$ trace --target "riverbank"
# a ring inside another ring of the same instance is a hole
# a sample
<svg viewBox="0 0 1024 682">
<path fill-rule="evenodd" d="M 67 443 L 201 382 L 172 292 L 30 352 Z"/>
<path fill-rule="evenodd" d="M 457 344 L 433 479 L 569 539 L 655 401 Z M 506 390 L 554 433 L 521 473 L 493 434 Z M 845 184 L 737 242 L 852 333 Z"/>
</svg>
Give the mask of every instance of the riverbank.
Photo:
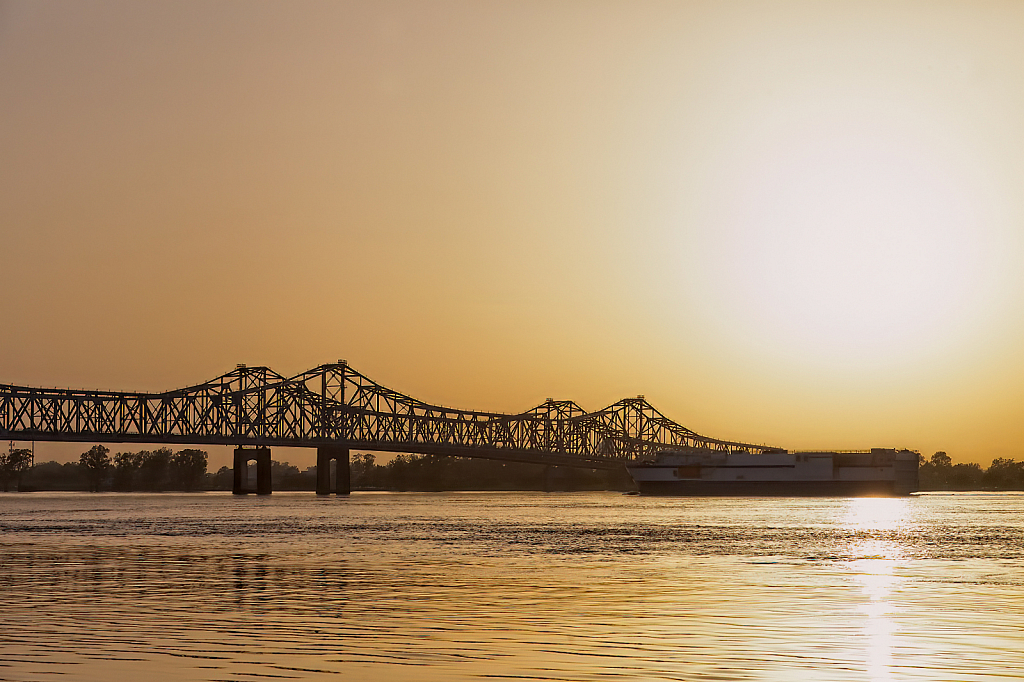
<svg viewBox="0 0 1024 682">
<path fill-rule="evenodd" d="M 352 490 L 431 491 L 489 490 L 496 491 L 606 490 L 624 492 L 636 487 L 624 471 L 588 470 L 482 459 L 433 456 L 399 455 L 385 463 L 377 463 L 373 454 L 354 454 L 351 460 Z M 194 477 L 183 478 L 173 466 L 175 454 L 168 451 L 119 453 L 116 462 L 95 478 L 88 468 L 79 463 L 42 462 L 23 472 L 18 482 L 11 477 L 9 489 L 24 491 L 88 491 L 94 486 L 100 491 L 129 492 L 156 492 L 180 490 L 232 490 L 232 469 L 223 466 L 217 472 L 206 472 L 204 459 L 197 456 L 201 468 Z M 975 463 L 953 465 L 946 453 L 940 452 L 919 464 L 920 491 L 1024 491 L 1024 462 L 997 457 L 987 469 Z M 316 466 L 301 469 L 286 462 L 273 461 L 271 470 L 272 486 L 274 491 L 311 491 L 316 489 Z M 203 451 L 188 451 L 204 455 Z"/>
</svg>

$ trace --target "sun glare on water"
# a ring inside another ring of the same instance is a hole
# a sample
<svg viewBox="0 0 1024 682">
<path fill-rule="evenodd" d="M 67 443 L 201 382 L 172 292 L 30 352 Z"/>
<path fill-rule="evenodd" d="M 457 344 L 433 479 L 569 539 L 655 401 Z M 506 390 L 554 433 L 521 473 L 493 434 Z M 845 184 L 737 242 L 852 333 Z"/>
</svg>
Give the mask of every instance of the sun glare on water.
<svg viewBox="0 0 1024 682">
<path fill-rule="evenodd" d="M 850 498 L 842 522 L 845 527 L 858 531 L 892 531 L 902 528 L 908 523 L 909 503 L 907 498 L 872 497 Z"/>
<path fill-rule="evenodd" d="M 859 610 L 863 616 L 862 639 L 865 645 L 865 661 L 868 678 L 873 682 L 880 682 L 893 679 L 893 648 L 898 629 L 894 616 L 897 610 L 893 596 L 905 579 L 896 571 L 906 560 L 906 554 L 899 541 L 891 537 L 891 533 L 907 526 L 910 509 L 908 500 L 903 498 L 852 498 L 849 502 L 841 524 L 863 538 L 853 542 L 846 551 L 853 558 L 844 564 L 849 573 L 849 579 L 862 593 L 862 601 Z"/>
</svg>

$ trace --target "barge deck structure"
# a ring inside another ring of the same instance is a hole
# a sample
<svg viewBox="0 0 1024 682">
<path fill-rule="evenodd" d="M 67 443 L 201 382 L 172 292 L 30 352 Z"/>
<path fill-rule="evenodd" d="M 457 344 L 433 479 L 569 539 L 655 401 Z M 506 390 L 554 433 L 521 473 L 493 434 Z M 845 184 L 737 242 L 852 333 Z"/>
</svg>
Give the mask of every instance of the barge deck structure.
<svg viewBox="0 0 1024 682">
<path fill-rule="evenodd" d="M 907 495 L 918 490 L 918 453 L 908 450 L 876 448 L 867 451 L 847 452 L 773 452 L 761 453 L 712 451 L 701 447 L 661 451 L 652 458 L 628 463 L 627 468 L 641 494 L 689 496 L 892 496 Z"/>
</svg>

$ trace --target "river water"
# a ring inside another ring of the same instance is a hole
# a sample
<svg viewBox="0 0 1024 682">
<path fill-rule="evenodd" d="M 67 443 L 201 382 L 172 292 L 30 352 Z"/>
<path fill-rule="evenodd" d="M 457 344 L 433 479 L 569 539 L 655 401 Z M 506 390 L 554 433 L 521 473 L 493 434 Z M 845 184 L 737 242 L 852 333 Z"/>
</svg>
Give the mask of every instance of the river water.
<svg viewBox="0 0 1024 682">
<path fill-rule="evenodd" d="M 0 680 L 560 680 L 1024 680 L 1024 494 L 922 495 L 899 499 L 647 498 L 610 493 L 356 493 L 346 500 L 289 492 L 261 498 L 215 494 L 0 494 Z"/>
</svg>

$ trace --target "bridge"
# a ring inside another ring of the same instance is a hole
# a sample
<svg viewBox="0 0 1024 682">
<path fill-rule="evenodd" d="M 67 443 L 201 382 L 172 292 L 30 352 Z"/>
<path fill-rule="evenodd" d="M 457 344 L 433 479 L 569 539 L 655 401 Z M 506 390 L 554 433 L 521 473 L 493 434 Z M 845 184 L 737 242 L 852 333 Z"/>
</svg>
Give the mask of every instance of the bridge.
<svg viewBox="0 0 1024 682">
<path fill-rule="evenodd" d="M 0 384 L 0 440 L 207 445 L 234 445 L 234 493 L 270 494 L 270 447 L 278 446 L 317 448 L 317 494 L 349 494 L 349 454 L 352 449 L 481 458 L 593 469 L 618 469 L 631 460 L 643 458 L 664 449 L 690 447 L 755 453 L 780 452 L 780 448 L 720 440 L 700 435 L 665 417 L 641 396 L 624 399 L 604 409 L 589 413 L 572 401 L 548 400 L 527 412 L 510 414 L 462 410 L 429 404 L 380 385 L 339 360 L 287 378 L 266 367 L 237 366 L 235 370 L 202 384 L 162 393 L 140 393 L 41 388 Z M 251 490 L 247 472 L 251 461 L 256 462 L 256 490 Z"/>
</svg>

